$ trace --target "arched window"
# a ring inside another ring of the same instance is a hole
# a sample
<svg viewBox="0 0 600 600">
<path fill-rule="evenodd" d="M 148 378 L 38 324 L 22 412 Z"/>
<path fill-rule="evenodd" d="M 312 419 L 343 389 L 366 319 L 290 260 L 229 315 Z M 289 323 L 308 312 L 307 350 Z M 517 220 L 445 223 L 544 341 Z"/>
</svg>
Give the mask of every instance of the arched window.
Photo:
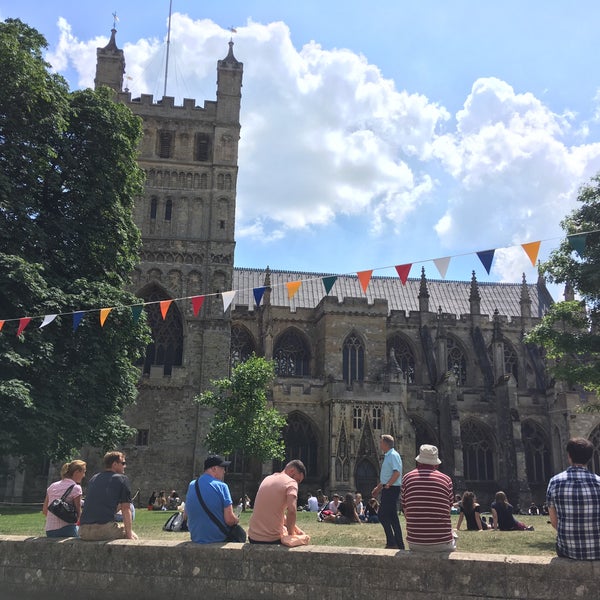
<svg viewBox="0 0 600 600">
<path fill-rule="evenodd" d="M 512 374 L 516 382 L 518 383 L 518 359 L 517 354 L 511 344 L 504 340 L 504 374 Z"/>
<path fill-rule="evenodd" d="M 194 160 L 204 162 L 209 160 L 210 148 L 210 136 L 205 133 L 197 133 L 195 138 L 194 155 Z"/>
<path fill-rule="evenodd" d="M 232 369 L 249 359 L 256 350 L 256 346 L 253 338 L 249 331 L 245 327 L 238 325 L 232 325 L 231 332 L 230 357 L 230 364 Z"/>
<path fill-rule="evenodd" d="M 593 431 L 589 438 L 589 439 L 594 446 L 594 452 L 588 468 L 595 473 L 600 475 L 600 424 Z"/>
<path fill-rule="evenodd" d="M 145 308 L 152 335 L 152 342 L 147 346 L 143 369 L 143 374 L 149 374 L 152 365 L 162 365 L 164 375 L 171 375 L 172 367 L 182 365 L 183 349 L 183 329 L 181 313 L 175 301 L 170 305 L 165 319 L 163 321 L 159 301 L 168 299 L 165 292 L 155 286 L 142 296 L 146 303 Z"/>
<path fill-rule="evenodd" d="M 150 218 L 152 219 L 156 219 L 157 213 L 157 209 L 158 201 L 156 197 L 152 197 L 151 199 L 150 208 Z"/>
<path fill-rule="evenodd" d="M 426 444 L 434 445 L 439 447 L 438 437 L 433 428 L 425 421 L 421 418 L 413 415 L 411 419 L 415 432 L 415 455 L 419 455 L 420 447 L 421 445 Z"/>
<path fill-rule="evenodd" d="M 538 424 L 531 420 L 527 420 L 522 423 L 521 430 L 526 462 L 526 467 L 528 480 L 530 484 L 540 483 L 547 483 L 552 475 L 552 465 L 550 448 L 546 434 Z"/>
<path fill-rule="evenodd" d="M 364 380 L 364 348 L 362 342 L 355 333 L 348 335 L 343 345 L 343 377 L 348 387 L 356 381 L 360 382 Z"/>
<path fill-rule="evenodd" d="M 382 430 L 382 408 L 379 406 L 374 406 L 372 409 L 372 428 L 375 430 Z"/>
<path fill-rule="evenodd" d="M 172 199 L 168 198 L 166 202 L 165 207 L 165 221 L 171 221 L 172 217 L 173 203 Z"/>
<path fill-rule="evenodd" d="M 494 466 L 494 446 L 491 431 L 482 424 L 472 421 L 468 421 L 461 426 L 461 437 L 463 448 L 464 474 L 466 480 L 477 481 L 491 481 L 495 479 Z"/>
<path fill-rule="evenodd" d="M 289 329 L 283 333 L 277 341 L 274 350 L 275 371 L 277 376 L 284 377 L 304 377 L 309 376 L 309 351 L 307 346 L 299 332 L 293 329 Z"/>
<path fill-rule="evenodd" d="M 295 459 L 300 459 L 304 464 L 307 470 L 307 477 L 314 478 L 318 477 L 318 437 L 312 424 L 305 416 L 300 413 L 295 412 L 288 415 L 287 424 L 283 431 L 283 437 L 285 445 L 285 464 L 276 465 L 276 468 L 282 468 L 289 461 Z"/>
<path fill-rule="evenodd" d="M 453 338 L 449 337 L 447 340 L 447 371 L 452 372 L 456 378 L 458 386 L 466 385 L 467 377 L 467 365 L 465 356 L 462 350 L 458 344 Z"/>
<path fill-rule="evenodd" d="M 415 359 L 412 349 L 403 337 L 399 335 L 395 335 L 387 341 L 387 356 L 390 357 L 390 351 L 393 350 L 393 354 L 397 362 L 399 367 L 403 373 L 406 381 L 409 383 L 415 383 Z"/>
</svg>

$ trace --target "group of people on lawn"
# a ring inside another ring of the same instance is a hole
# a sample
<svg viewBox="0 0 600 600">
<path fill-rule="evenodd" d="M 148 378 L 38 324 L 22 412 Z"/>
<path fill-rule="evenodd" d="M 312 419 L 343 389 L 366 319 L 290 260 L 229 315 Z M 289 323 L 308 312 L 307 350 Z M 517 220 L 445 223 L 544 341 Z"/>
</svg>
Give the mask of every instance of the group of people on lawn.
<svg viewBox="0 0 600 600">
<path fill-rule="evenodd" d="M 398 511 L 399 500 L 406 519 L 406 542 L 412 552 L 451 552 L 456 549 L 456 531 L 452 529 L 451 510 L 456 505 L 451 478 L 437 469 L 441 463 L 436 446 L 423 444 L 416 459 L 416 468 L 403 475 L 401 457 L 394 447 L 394 437 L 382 434 L 380 441 L 383 459 L 378 483 L 372 491 L 370 499 L 379 504 L 376 515 L 384 530 L 387 549 L 405 549 Z M 63 465 L 61 480 L 49 485 L 43 507 L 46 517 L 46 532 L 49 537 L 79 537 L 84 540 L 138 539 L 132 528 L 131 493 L 129 481 L 125 473 L 126 461 L 123 452 L 113 451 L 104 455 L 104 470 L 94 475 L 89 482 L 83 507 L 81 482 L 86 472 L 86 463 L 78 460 Z M 586 438 L 571 438 L 566 447 L 569 468 L 551 478 L 547 489 L 546 502 L 550 522 L 557 532 L 556 549 L 558 556 L 579 560 L 600 560 L 600 477 L 586 468 L 595 448 Z M 306 477 L 306 468 L 300 460 L 291 460 L 281 472 L 267 476 L 259 486 L 249 523 L 248 541 L 252 544 L 308 543 L 308 537 L 296 524 L 299 485 Z M 224 479 L 229 462 L 219 455 L 209 455 L 205 461 L 203 474 L 190 483 L 185 501 L 185 508 L 191 540 L 198 543 L 219 543 L 227 539 L 223 532 L 239 524 L 239 517 L 235 514 L 229 488 Z M 516 519 L 504 492 L 498 492 L 491 507 L 492 516 L 489 523 L 484 519 L 473 492 L 466 491 L 460 500 L 457 530 L 465 521 L 468 530 L 534 530 Z M 342 524 L 359 523 L 364 520 L 365 509 L 360 498 L 347 494 L 342 501 L 334 496 L 332 500 L 335 511 L 330 510 L 321 520 Z M 48 510 L 52 501 L 62 497 L 73 504 L 79 517 L 79 526 L 65 522 Z M 316 505 L 319 510 L 319 499 L 311 494 L 307 506 Z M 117 521 L 114 516 L 119 510 L 122 517 Z"/>
</svg>

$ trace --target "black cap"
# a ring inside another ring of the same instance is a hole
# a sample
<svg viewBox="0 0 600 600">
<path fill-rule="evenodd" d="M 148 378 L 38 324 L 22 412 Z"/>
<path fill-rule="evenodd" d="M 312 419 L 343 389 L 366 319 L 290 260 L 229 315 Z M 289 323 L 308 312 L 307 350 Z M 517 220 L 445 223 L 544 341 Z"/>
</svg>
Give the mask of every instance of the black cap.
<svg viewBox="0 0 600 600">
<path fill-rule="evenodd" d="M 223 457 L 219 455 L 209 455 L 204 462 L 204 471 L 212 467 L 217 466 L 228 467 L 231 463 L 231 461 L 225 461 Z"/>
</svg>

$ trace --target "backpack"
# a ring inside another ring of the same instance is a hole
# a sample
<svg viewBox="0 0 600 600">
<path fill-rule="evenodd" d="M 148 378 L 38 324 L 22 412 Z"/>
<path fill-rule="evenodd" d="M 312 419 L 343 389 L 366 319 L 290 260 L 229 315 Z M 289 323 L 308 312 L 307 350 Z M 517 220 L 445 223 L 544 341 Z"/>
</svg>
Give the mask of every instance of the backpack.
<svg viewBox="0 0 600 600">
<path fill-rule="evenodd" d="M 163 530 L 173 532 L 187 531 L 187 523 L 184 519 L 183 513 L 177 512 L 169 516 L 163 527 Z"/>
</svg>

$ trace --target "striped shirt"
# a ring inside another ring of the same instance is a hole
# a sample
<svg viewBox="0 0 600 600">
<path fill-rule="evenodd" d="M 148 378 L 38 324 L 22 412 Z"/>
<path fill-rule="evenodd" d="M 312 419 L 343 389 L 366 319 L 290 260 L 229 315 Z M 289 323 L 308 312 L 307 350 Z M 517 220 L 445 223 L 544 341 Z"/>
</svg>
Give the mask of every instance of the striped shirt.
<svg viewBox="0 0 600 600">
<path fill-rule="evenodd" d="M 555 476 L 550 480 L 547 491 L 547 503 L 549 507 L 554 507 L 557 515 L 557 548 L 559 555 L 578 560 L 600 560 L 600 477 L 583 467 L 570 466 L 567 470 Z"/>
<path fill-rule="evenodd" d="M 409 543 L 428 545 L 440 544 L 452 542 L 453 538 L 450 511 L 454 498 L 452 482 L 448 476 L 438 471 L 436 466 L 418 464 L 417 468 L 409 472 L 403 477 L 401 493 L 402 506 L 406 519 L 407 539 Z"/>
</svg>

